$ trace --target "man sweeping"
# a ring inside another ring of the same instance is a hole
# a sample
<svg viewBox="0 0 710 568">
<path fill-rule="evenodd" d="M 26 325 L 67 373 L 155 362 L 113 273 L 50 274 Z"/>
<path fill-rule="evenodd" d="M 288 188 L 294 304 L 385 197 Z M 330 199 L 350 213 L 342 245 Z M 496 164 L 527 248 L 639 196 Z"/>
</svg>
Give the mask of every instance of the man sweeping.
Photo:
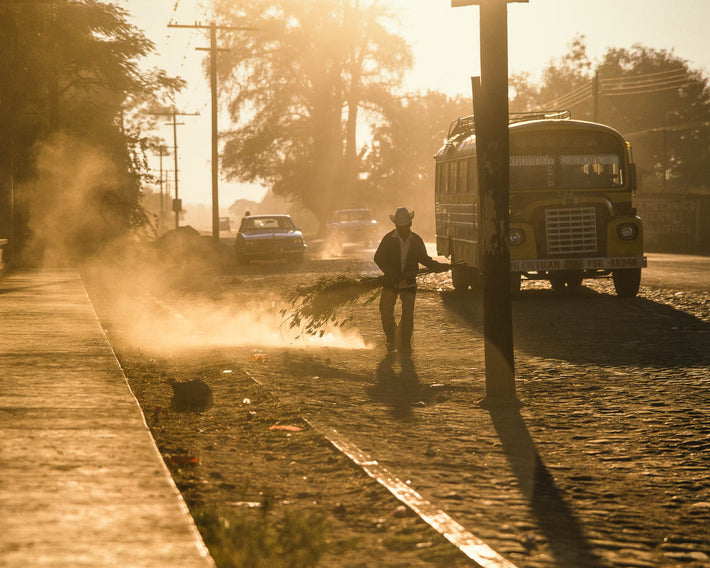
<svg viewBox="0 0 710 568">
<path fill-rule="evenodd" d="M 411 230 L 414 211 L 410 212 L 406 207 L 399 207 L 390 218 L 395 225 L 395 229 L 384 236 L 380 243 L 374 256 L 374 261 L 384 274 L 382 291 L 379 306 L 387 351 L 391 352 L 399 349 L 400 353 L 408 355 L 412 352 L 411 341 L 414 323 L 414 308 L 417 286 L 416 279 L 420 263 L 433 272 L 442 272 L 450 269 L 450 265 L 436 261 L 429 256 L 422 238 Z M 401 317 L 398 327 L 395 322 L 394 313 L 397 297 L 401 300 Z M 397 334 L 400 338 L 397 346 Z"/>
</svg>

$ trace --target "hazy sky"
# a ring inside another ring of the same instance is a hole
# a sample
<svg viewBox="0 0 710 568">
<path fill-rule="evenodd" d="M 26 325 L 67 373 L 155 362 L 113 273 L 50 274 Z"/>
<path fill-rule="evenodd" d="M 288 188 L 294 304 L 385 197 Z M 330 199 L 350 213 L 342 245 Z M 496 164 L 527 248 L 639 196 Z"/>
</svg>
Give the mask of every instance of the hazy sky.
<svg viewBox="0 0 710 568">
<path fill-rule="evenodd" d="M 710 18 L 710 0 L 530 0 L 529 3 L 509 4 L 509 68 L 511 73 L 526 71 L 536 77 L 550 59 L 564 54 L 576 33 L 584 34 L 591 58 L 599 58 L 608 47 L 628 47 L 637 42 L 654 48 L 671 50 L 678 56 L 689 61 L 691 66 L 710 76 L 710 35 L 706 27 Z M 208 22 L 208 17 L 199 0 L 114 0 L 134 16 L 134 21 L 156 44 L 159 54 L 147 61 L 148 66 L 160 66 L 170 74 L 183 76 L 191 84 L 176 102 L 180 111 L 201 112 L 200 116 L 186 116 L 180 120 L 186 125 L 178 127 L 178 148 L 181 196 L 186 203 L 211 204 L 209 88 L 199 66 L 206 53 L 194 50 L 209 45 L 207 35 L 197 31 L 167 28 L 169 21 L 188 25 L 197 21 Z M 450 0 L 382 0 L 401 14 L 401 34 L 413 47 L 416 68 L 407 76 L 405 87 L 409 90 L 436 90 L 451 94 L 470 95 L 470 76 L 479 74 L 478 6 L 450 8 Z M 258 198 L 264 191 L 220 180 L 220 206 L 225 209 L 238 198 Z M 162 125 L 160 133 L 172 146 L 172 128 Z M 226 118 L 220 117 L 220 129 L 227 129 Z"/>
</svg>

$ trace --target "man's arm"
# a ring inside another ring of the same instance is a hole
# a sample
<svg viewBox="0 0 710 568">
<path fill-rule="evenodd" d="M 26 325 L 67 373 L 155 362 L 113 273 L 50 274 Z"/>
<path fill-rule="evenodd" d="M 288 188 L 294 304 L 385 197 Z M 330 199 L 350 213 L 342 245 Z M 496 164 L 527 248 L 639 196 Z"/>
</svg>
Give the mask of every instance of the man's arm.
<svg viewBox="0 0 710 568">
<path fill-rule="evenodd" d="M 426 250 L 426 247 L 423 240 L 420 236 L 417 243 L 418 251 L 418 262 L 426 267 L 433 272 L 443 272 L 449 270 L 451 265 L 448 263 L 442 263 L 430 257 Z"/>
</svg>

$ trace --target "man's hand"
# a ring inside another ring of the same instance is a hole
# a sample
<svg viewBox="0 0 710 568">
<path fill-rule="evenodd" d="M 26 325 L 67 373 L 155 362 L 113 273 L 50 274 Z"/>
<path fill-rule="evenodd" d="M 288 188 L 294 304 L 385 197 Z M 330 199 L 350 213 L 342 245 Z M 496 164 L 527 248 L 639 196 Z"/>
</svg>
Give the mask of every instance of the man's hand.
<svg viewBox="0 0 710 568">
<path fill-rule="evenodd" d="M 433 270 L 433 272 L 439 273 L 441 272 L 445 272 L 451 269 L 452 265 L 453 264 L 438 262 L 440 261 L 436 261 L 436 265 L 434 265 Z"/>
</svg>

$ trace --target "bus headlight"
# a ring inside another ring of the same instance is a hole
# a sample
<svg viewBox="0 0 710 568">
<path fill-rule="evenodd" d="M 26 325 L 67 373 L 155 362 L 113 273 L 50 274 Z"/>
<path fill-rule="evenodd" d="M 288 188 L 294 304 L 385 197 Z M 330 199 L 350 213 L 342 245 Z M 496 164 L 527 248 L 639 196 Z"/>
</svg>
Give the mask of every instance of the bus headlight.
<svg viewBox="0 0 710 568">
<path fill-rule="evenodd" d="M 523 230 L 514 228 L 509 230 L 509 241 L 512 246 L 517 246 L 522 245 L 525 240 L 525 234 Z"/>
<path fill-rule="evenodd" d="M 626 241 L 634 240 L 638 236 L 639 232 L 638 227 L 635 223 L 621 223 L 617 228 L 617 234 L 620 239 Z"/>
</svg>

